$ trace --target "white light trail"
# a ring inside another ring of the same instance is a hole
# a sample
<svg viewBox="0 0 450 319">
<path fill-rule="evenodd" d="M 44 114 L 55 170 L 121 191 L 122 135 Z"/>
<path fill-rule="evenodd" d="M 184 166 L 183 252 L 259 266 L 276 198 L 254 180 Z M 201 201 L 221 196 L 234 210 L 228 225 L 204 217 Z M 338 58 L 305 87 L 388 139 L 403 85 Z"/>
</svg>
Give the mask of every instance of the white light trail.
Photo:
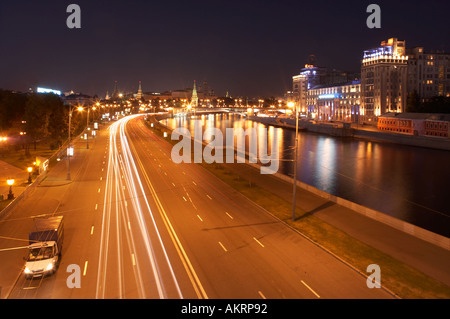
<svg viewBox="0 0 450 319">
<path fill-rule="evenodd" d="M 123 250 L 121 246 L 122 238 L 124 232 L 128 247 L 133 267 L 136 284 L 140 298 L 146 298 L 146 293 L 143 280 L 141 267 L 145 267 L 145 273 L 151 272 L 155 281 L 156 288 L 159 298 L 168 298 L 165 284 L 170 280 L 174 285 L 179 297 L 183 298 L 178 282 L 169 259 L 157 225 L 144 191 L 140 176 L 131 153 L 125 131 L 125 127 L 129 120 L 137 115 L 124 118 L 116 122 L 109 127 L 109 151 L 107 169 L 100 243 L 100 250 L 98 268 L 98 277 L 96 298 L 105 298 L 105 293 L 110 290 L 105 287 L 114 285 L 107 280 L 108 270 L 117 268 L 117 275 L 118 295 L 123 298 L 124 275 Z M 108 264 L 108 256 L 115 247 L 118 260 L 111 265 Z M 146 256 L 138 256 L 142 251 L 137 252 L 135 242 L 143 243 L 146 251 Z M 163 278 L 160 267 L 165 267 L 169 270 L 170 278 Z M 110 246 L 110 239 L 114 235 L 116 239 L 116 247 Z M 151 219 L 151 225 L 146 224 L 145 219 L 148 215 Z M 150 232 L 156 235 L 157 240 L 152 241 Z M 158 259 L 155 250 L 163 251 L 162 258 L 160 253 Z M 148 259 L 150 266 L 143 260 Z M 132 222 L 134 227 L 129 227 Z M 111 233 L 112 229 L 116 233 Z"/>
</svg>

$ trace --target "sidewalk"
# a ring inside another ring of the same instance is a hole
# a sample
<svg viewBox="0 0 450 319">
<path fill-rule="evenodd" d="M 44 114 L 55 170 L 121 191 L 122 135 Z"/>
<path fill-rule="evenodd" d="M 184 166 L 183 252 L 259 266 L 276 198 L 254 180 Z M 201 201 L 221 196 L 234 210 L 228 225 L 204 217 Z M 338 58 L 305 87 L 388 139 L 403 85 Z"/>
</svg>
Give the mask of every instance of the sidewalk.
<svg viewBox="0 0 450 319">
<path fill-rule="evenodd" d="M 296 206 L 307 212 L 316 216 L 353 237 L 421 271 L 429 276 L 450 286 L 450 251 L 419 239 L 408 234 L 334 203 L 298 187 L 297 186 Z M 289 202 L 292 202 L 292 184 L 271 175 L 263 175 L 256 169 L 246 164 L 233 164 L 226 167 L 234 172 Z"/>
<path fill-rule="evenodd" d="M 14 183 L 12 186 L 12 190 L 14 197 L 18 197 L 26 188 L 28 185 L 28 178 L 29 174 L 26 172 L 4 161 L 0 160 L 0 195 L 3 195 L 3 199 L 5 200 L 7 199 L 10 187 L 7 183 L 7 179 L 14 178 Z"/>
</svg>

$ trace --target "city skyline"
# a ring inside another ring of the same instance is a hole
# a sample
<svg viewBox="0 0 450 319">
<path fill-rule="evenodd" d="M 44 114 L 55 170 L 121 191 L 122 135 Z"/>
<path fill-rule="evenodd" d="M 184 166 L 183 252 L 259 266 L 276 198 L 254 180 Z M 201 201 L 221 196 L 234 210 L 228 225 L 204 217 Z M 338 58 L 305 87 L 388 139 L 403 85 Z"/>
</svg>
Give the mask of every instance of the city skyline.
<svg viewBox="0 0 450 319">
<path fill-rule="evenodd" d="M 366 25 L 368 1 L 349 1 L 345 4 L 328 2 L 317 4 L 299 4 L 293 1 L 261 2 L 252 1 L 236 2 L 217 1 L 212 4 L 203 1 L 151 3 L 136 0 L 126 7 L 119 1 L 92 4 L 84 1 L 78 1 L 81 11 L 81 29 L 69 29 L 66 25 L 68 3 L 46 1 L 38 3 L 2 4 L 0 25 L 3 32 L 0 47 L 5 54 L 0 70 L 4 76 L 0 81 L 0 88 L 22 91 L 41 86 L 102 97 L 113 89 L 116 80 L 123 91 L 136 91 L 141 80 L 144 92 L 159 92 L 192 87 L 193 80 L 207 81 L 220 97 L 228 92 L 234 96 L 279 96 L 292 89 L 292 76 L 299 73 L 310 54 L 315 54 L 319 65 L 348 72 L 360 72 L 363 51 L 373 47 L 385 38 L 396 37 L 406 41 L 407 48 L 421 46 L 431 50 L 449 51 L 447 34 L 437 31 L 445 28 L 445 7 L 449 5 L 443 1 L 427 2 L 427 5 L 401 1 L 394 3 L 378 1 L 381 9 L 381 29 L 369 29 Z"/>
</svg>

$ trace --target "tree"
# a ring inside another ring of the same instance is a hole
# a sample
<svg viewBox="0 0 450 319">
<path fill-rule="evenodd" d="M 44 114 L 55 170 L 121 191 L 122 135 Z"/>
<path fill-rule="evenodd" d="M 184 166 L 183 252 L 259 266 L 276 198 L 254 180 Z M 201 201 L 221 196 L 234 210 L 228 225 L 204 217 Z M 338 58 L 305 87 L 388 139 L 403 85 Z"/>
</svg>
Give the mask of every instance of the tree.
<svg viewBox="0 0 450 319">
<path fill-rule="evenodd" d="M 34 143 L 34 147 L 36 150 L 36 145 L 39 140 L 49 135 L 48 126 L 50 114 L 48 107 L 45 102 L 45 99 L 42 94 L 31 94 L 28 98 L 26 104 L 24 117 L 26 122 L 26 127 L 27 137 Z M 26 155 L 29 156 L 29 150 L 27 146 L 26 151 Z"/>
<path fill-rule="evenodd" d="M 420 98 L 416 90 L 413 90 L 415 91 L 409 93 L 408 95 L 406 107 L 405 111 L 408 112 L 420 112 L 421 105 L 420 100 Z"/>
</svg>

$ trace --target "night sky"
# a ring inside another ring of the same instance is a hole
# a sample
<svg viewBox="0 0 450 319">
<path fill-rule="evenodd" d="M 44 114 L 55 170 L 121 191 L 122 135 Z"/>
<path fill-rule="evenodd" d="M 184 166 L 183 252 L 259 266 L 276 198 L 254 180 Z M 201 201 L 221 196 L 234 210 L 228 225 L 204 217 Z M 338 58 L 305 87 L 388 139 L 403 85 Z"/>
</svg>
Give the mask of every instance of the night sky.
<svg viewBox="0 0 450 319">
<path fill-rule="evenodd" d="M 321 1 L 279 0 L 275 1 L 253 0 L 207 0 L 177 1 L 129 0 L 49 1 L 45 0 L 13 1 L 0 0 L 0 88 L 23 91 L 40 86 L 104 97 L 108 89 L 111 94 L 116 80 L 121 91 L 136 91 L 141 80 L 144 92 L 160 92 L 191 87 L 194 80 L 198 82 L 208 81 L 208 85 L 220 96 L 229 91 L 232 96 L 282 96 L 284 92 L 292 89 L 292 78 L 304 65 L 309 54 L 315 54 L 319 65 L 351 72 L 359 72 L 363 50 L 378 46 L 381 41 L 393 37 L 405 40 L 407 47 L 423 46 L 427 49 L 450 51 L 450 24 L 449 20 L 450 0 L 431 1 Z M 81 29 L 68 29 L 66 8 L 71 2 L 81 6 Z M 381 29 L 368 29 L 366 8 L 372 2 L 381 6 Z"/>
</svg>

